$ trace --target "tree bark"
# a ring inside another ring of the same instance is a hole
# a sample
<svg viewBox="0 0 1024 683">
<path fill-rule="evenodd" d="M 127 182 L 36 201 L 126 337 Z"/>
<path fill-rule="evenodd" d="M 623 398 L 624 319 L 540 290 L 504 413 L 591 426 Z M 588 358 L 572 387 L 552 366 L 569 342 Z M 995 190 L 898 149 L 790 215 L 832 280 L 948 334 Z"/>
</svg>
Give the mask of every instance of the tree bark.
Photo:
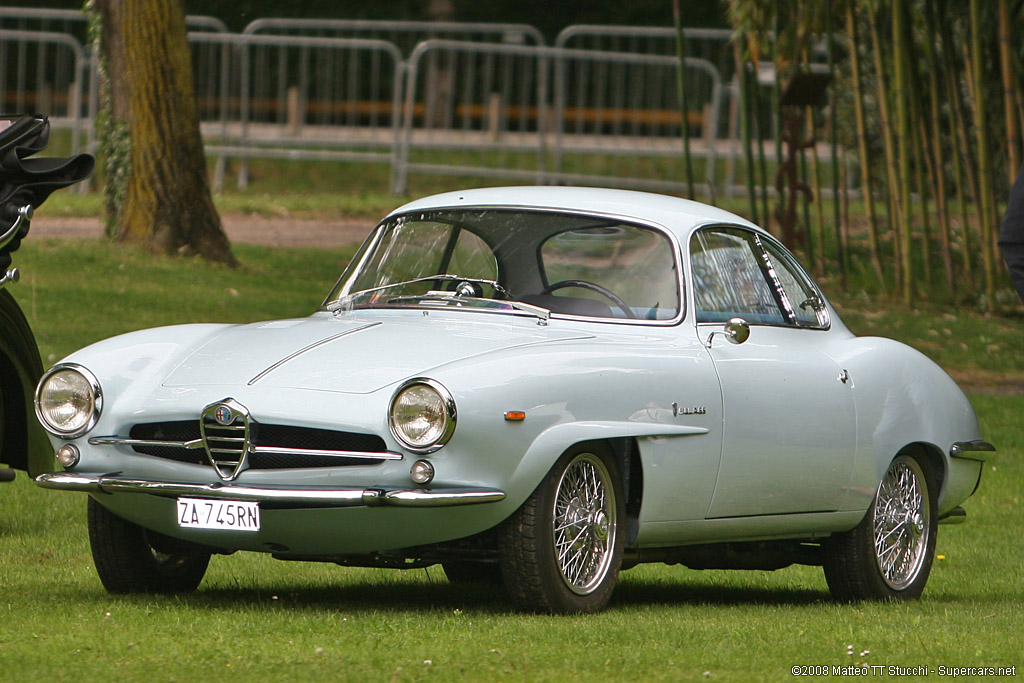
<svg viewBox="0 0 1024 683">
<path fill-rule="evenodd" d="M 181 0 L 97 0 L 96 7 L 102 24 L 101 55 L 106 62 L 112 117 L 125 123 L 130 144 L 123 202 L 118 215 L 113 217 L 117 241 L 141 242 L 167 254 L 196 254 L 213 261 L 237 265 L 212 200 L 196 109 L 191 61 Z"/>
</svg>

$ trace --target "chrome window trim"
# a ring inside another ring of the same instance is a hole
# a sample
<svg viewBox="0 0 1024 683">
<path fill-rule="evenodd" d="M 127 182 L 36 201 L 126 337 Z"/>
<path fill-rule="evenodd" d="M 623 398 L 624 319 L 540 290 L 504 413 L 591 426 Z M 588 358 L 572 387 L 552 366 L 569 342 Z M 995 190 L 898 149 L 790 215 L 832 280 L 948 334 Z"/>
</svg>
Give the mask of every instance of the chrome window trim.
<svg viewBox="0 0 1024 683">
<path fill-rule="evenodd" d="M 552 312 L 549 318 L 574 321 L 626 325 L 669 327 L 678 325 L 686 318 L 687 306 L 687 290 L 683 264 L 689 261 L 684 261 L 681 245 L 674 232 L 659 223 L 634 217 L 611 213 L 585 211 L 563 208 L 506 205 L 456 205 L 432 207 L 388 216 L 378 224 L 364 245 L 373 242 L 367 250 L 367 254 L 379 241 L 383 226 L 396 218 L 439 211 L 468 210 L 514 211 L 565 215 L 610 220 L 655 231 L 668 239 L 675 263 L 678 292 L 678 309 L 676 317 L 666 320 L 654 320 L 582 316 Z M 510 311 L 462 308 L 462 312 L 472 311 L 508 315 Z M 401 307 L 409 310 L 440 310 L 436 307 L 411 305 Z M 325 301 L 320 310 L 327 312 L 329 301 Z M 348 273 L 347 268 L 337 282 L 343 280 Z M 362 266 L 366 259 L 365 253 L 358 266 Z M 519 313 L 518 317 L 526 317 L 526 313 Z M 517 315 L 514 310 L 511 315 Z"/>
<path fill-rule="evenodd" d="M 34 406 L 36 417 L 47 432 L 61 439 L 71 440 L 79 438 L 93 429 L 99 421 L 103 406 L 103 393 L 101 385 L 95 375 L 85 367 L 77 363 L 70 362 L 56 364 L 45 372 L 37 384 L 34 399 Z M 66 370 L 70 370 L 78 373 L 89 383 L 93 398 L 93 410 L 85 426 L 75 431 L 65 432 L 53 428 L 43 416 L 40 404 L 41 391 L 44 384 L 53 375 Z"/>
</svg>

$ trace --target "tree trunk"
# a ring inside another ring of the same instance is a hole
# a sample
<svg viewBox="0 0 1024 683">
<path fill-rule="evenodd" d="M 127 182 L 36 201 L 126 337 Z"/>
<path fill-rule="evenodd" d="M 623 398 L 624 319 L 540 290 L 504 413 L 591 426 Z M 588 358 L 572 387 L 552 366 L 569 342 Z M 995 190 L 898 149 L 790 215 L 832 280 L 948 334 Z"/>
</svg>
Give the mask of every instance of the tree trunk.
<svg viewBox="0 0 1024 683">
<path fill-rule="evenodd" d="M 167 254 L 190 253 L 215 261 L 236 265 L 211 197 L 196 107 L 189 46 L 187 42 L 183 3 L 179 0 L 97 0 L 96 7 L 102 23 L 101 50 L 109 80 L 112 117 L 126 124 L 129 144 L 123 201 L 113 219 L 118 241 L 141 242 Z"/>
</svg>

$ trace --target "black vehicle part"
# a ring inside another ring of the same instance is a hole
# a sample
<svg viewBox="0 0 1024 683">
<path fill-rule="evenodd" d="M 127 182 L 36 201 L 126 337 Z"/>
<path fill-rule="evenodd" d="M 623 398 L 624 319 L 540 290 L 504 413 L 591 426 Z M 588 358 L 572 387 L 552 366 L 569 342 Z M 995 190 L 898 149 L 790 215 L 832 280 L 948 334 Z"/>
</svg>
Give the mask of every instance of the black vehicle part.
<svg viewBox="0 0 1024 683">
<path fill-rule="evenodd" d="M 95 168 L 92 155 L 82 154 L 67 158 L 29 158 L 46 148 L 49 141 L 49 122 L 45 115 L 0 115 L 0 461 L 35 475 L 52 468 L 52 453 L 45 434 L 31 414 L 33 392 L 42 372 L 42 365 L 31 329 L 16 301 L 2 286 L 8 282 L 17 280 L 15 271 L 9 272 L 11 253 L 18 249 L 29 229 L 32 211 L 46 200 L 52 192 L 87 178 Z"/>
<path fill-rule="evenodd" d="M 95 165 L 94 157 L 85 153 L 66 158 L 60 157 L 35 159 L 29 158 L 46 148 L 49 141 L 49 121 L 45 115 L 0 115 L 0 274 L 4 273 L 11 262 L 10 253 L 16 251 L 29 229 L 29 220 L 19 221 L 19 210 L 26 205 L 36 209 L 56 190 L 73 184 L 90 177 Z M 8 234 L 16 224 L 19 228 L 12 234 Z"/>
</svg>

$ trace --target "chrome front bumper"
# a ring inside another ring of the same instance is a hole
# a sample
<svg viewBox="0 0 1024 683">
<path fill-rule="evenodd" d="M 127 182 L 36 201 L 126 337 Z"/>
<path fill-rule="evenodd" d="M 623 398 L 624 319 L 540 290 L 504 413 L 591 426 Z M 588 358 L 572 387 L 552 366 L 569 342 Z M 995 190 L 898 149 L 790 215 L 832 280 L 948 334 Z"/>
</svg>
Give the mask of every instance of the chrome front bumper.
<svg viewBox="0 0 1024 683">
<path fill-rule="evenodd" d="M 183 496 L 274 503 L 304 507 L 343 507 L 366 506 L 439 507 L 498 502 L 506 497 L 506 493 L 498 489 L 478 488 L 403 489 L 388 487 L 351 488 L 274 488 L 243 486 L 232 484 L 203 484 L 138 480 L 121 478 L 117 476 L 88 476 L 57 472 L 39 475 L 34 481 L 43 488 L 98 493 L 140 493 L 172 497 Z"/>
</svg>

